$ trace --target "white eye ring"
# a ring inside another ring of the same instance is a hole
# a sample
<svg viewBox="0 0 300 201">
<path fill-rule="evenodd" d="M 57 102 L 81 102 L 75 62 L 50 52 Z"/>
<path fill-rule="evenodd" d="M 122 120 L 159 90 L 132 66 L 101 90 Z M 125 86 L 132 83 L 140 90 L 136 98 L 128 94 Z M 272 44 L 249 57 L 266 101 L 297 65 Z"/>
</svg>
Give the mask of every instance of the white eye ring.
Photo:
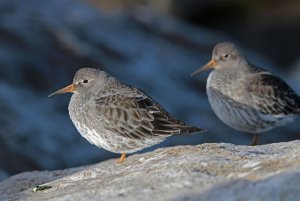
<svg viewBox="0 0 300 201">
<path fill-rule="evenodd" d="M 223 57 L 225 59 L 227 59 L 229 56 L 229 54 L 223 54 L 222 58 Z"/>
<path fill-rule="evenodd" d="M 81 82 L 85 84 L 88 83 L 88 80 L 86 79 Z"/>
</svg>

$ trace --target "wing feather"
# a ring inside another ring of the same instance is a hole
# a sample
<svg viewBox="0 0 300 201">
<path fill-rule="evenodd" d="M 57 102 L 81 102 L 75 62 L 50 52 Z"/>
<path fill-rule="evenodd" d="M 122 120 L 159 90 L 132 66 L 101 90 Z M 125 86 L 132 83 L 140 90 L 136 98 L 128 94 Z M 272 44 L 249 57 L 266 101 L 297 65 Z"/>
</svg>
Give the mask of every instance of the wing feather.
<svg viewBox="0 0 300 201">
<path fill-rule="evenodd" d="M 292 88 L 280 78 L 266 72 L 261 72 L 258 74 L 254 74 L 256 75 L 249 79 L 251 80 L 249 87 L 250 96 L 254 101 L 256 105 L 263 113 L 268 114 L 281 115 L 294 114 L 299 113 L 300 107 L 300 98 Z"/>
<path fill-rule="evenodd" d="M 108 129 L 124 137 L 134 139 L 144 139 L 156 136 L 167 136 L 175 134 L 183 134 L 203 131 L 202 129 L 190 126 L 174 118 L 161 106 L 154 101 L 141 91 L 134 88 L 128 88 L 126 92 L 122 92 L 105 96 L 97 99 L 95 102 L 98 113 L 107 119 L 105 126 Z"/>
</svg>

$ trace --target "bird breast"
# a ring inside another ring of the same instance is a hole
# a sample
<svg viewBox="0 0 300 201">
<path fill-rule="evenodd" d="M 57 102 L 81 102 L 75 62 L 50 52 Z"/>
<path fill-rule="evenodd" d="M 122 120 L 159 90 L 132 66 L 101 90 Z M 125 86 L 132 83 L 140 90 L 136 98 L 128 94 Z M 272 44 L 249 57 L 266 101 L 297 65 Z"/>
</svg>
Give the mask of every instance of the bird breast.
<svg viewBox="0 0 300 201">
<path fill-rule="evenodd" d="M 239 102 L 247 103 L 250 100 L 247 96 L 246 90 L 247 86 L 245 81 L 246 79 L 241 74 L 234 72 L 228 71 L 230 72 L 213 70 L 210 74 L 207 81 L 207 92 L 209 96 L 209 92 L 211 88 L 218 91 L 224 95 L 231 98 L 233 100 Z"/>
</svg>

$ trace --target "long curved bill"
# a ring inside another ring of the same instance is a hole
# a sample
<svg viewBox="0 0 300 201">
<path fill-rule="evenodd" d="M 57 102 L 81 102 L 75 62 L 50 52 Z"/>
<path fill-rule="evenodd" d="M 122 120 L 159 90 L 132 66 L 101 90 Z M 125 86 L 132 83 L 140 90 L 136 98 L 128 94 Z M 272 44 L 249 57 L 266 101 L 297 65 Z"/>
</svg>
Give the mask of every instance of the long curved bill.
<svg viewBox="0 0 300 201">
<path fill-rule="evenodd" d="M 209 61 L 206 65 L 205 65 L 198 69 L 190 75 L 192 76 L 190 77 L 194 77 L 200 73 L 215 67 L 216 65 L 217 67 L 217 62 L 214 60 Z"/>
<path fill-rule="evenodd" d="M 74 93 L 76 90 L 77 85 L 76 84 L 72 84 L 66 87 L 61 89 L 54 92 L 49 95 L 48 96 L 48 97 L 52 97 L 53 96 L 62 94 L 72 92 Z"/>
</svg>

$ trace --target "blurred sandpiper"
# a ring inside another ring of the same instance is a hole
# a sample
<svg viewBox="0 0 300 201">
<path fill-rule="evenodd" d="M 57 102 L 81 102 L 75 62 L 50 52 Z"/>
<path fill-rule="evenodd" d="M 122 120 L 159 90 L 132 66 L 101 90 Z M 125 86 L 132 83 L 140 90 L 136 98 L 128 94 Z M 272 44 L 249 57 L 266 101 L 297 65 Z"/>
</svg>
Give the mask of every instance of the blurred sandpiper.
<svg viewBox="0 0 300 201">
<path fill-rule="evenodd" d="M 118 162 L 121 163 L 125 160 L 126 153 L 132 153 L 161 142 L 168 136 L 179 134 L 185 134 L 204 131 L 202 129 L 188 125 L 183 122 L 176 119 L 172 116 L 161 106 L 139 89 L 123 84 L 105 72 L 97 69 L 89 68 L 82 68 L 76 72 L 74 79 L 72 84 L 49 95 L 49 97 L 56 95 L 70 92 L 74 93 L 71 98 L 69 105 L 69 114 L 71 119 L 81 135 L 91 143 L 106 150 L 116 153 L 123 154 Z"/>
<path fill-rule="evenodd" d="M 259 140 L 259 133 L 264 132 L 276 127 L 284 125 L 293 121 L 300 113 L 300 98 L 288 84 L 278 77 L 273 75 L 269 72 L 250 63 L 248 61 L 238 47 L 234 44 L 230 42 L 224 42 L 216 45 L 213 50 L 212 56 L 212 60 L 202 67 L 190 75 L 194 76 L 202 72 L 210 69 L 214 69 L 209 75 L 207 82 L 207 93 L 210 104 L 216 115 L 227 125 L 237 130 L 249 133 L 255 134 L 251 145 L 257 145 Z"/>
</svg>

